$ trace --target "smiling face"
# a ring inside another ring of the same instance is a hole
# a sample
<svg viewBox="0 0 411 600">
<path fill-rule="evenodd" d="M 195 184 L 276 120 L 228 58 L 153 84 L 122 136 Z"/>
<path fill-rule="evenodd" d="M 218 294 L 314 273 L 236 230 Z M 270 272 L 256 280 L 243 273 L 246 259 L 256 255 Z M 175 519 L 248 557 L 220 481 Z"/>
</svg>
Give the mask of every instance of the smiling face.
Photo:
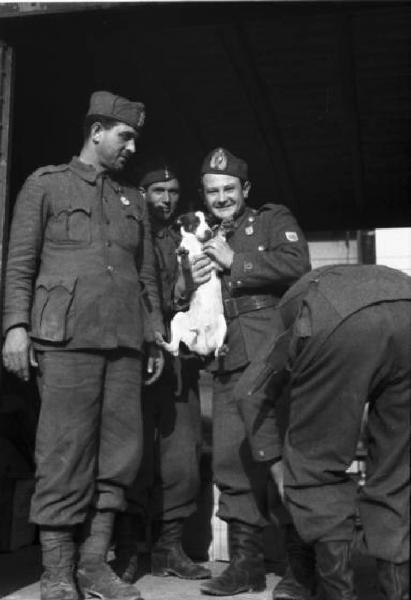
<svg viewBox="0 0 411 600">
<path fill-rule="evenodd" d="M 134 128 L 124 123 L 118 123 L 109 128 L 104 128 L 101 124 L 97 123 L 93 126 L 92 139 L 95 145 L 95 150 L 98 163 L 103 170 L 112 171 L 119 171 L 123 169 L 130 157 L 134 154 L 136 149 L 135 144 L 138 134 Z"/>
<path fill-rule="evenodd" d="M 154 183 L 148 186 L 145 192 L 145 196 L 149 206 L 151 214 L 158 222 L 163 223 L 168 222 L 174 213 L 180 196 L 180 188 L 178 180 L 175 178 L 168 181 Z"/>
<path fill-rule="evenodd" d="M 208 210 L 216 219 L 220 221 L 228 219 L 233 219 L 243 211 L 245 204 L 245 200 L 248 196 L 250 185 L 248 181 L 243 184 L 239 178 L 229 175 L 222 174 L 206 173 L 202 178 L 204 199 Z"/>
</svg>

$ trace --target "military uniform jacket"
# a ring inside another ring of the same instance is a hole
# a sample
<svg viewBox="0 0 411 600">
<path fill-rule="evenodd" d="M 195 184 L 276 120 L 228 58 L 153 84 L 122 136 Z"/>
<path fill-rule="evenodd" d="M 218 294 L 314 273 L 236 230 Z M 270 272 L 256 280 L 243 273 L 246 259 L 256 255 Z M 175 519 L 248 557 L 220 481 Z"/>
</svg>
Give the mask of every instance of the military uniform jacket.
<svg viewBox="0 0 411 600">
<path fill-rule="evenodd" d="M 181 240 L 179 233 L 172 228 L 171 224 L 166 226 L 158 227 L 153 226 L 153 241 L 157 267 L 158 285 L 160 295 L 161 307 L 165 322 L 167 328 L 175 310 L 174 295 L 174 289 L 178 274 L 178 264 L 176 252 Z"/>
<path fill-rule="evenodd" d="M 11 231 L 6 277 L 6 293 L 3 325 L 5 331 L 16 325 L 26 325 L 38 348 L 78 348 L 105 349 L 120 347 L 140 350 L 144 339 L 144 332 L 156 330 L 163 332 L 157 287 L 154 256 L 148 212 L 145 201 L 136 189 L 121 183 L 107 174 L 97 174 L 94 168 L 74 158 L 69 164 L 41 168 L 27 179 L 17 199 Z M 143 286 L 148 294 L 151 306 L 151 326 L 144 328 L 144 307 L 141 294 Z"/>
<path fill-rule="evenodd" d="M 241 410 L 254 458 L 259 462 L 281 457 L 282 440 L 276 424 L 277 419 L 273 406 L 283 393 L 286 374 L 290 371 L 292 379 L 300 373 L 299 356 L 304 357 L 303 369 L 318 356 L 324 343 L 342 322 L 358 311 L 380 302 L 411 301 L 411 278 L 404 273 L 384 266 L 370 265 L 332 265 L 313 270 L 301 278 L 284 296 L 278 306 L 278 332 L 271 333 L 240 381 L 236 393 L 241 400 Z M 303 349 L 306 338 L 314 338 L 309 350 Z"/>
<path fill-rule="evenodd" d="M 308 246 L 302 232 L 290 211 L 282 205 L 266 204 L 258 210 L 248 208 L 236 219 L 232 231 L 226 234 L 227 242 L 234 251 L 233 263 L 229 273 L 222 273 L 222 291 L 228 330 L 226 340 L 228 353 L 210 366 L 211 370 L 230 371 L 245 367 L 255 356 L 262 343 L 271 332 L 277 303 L 282 296 L 295 281 L 310 269 Z"/>
<path fill-rule="evenodd" d="M 298 309 L 298 315 L 294 325 L 292 349 L 298 347 L 298 338 L 315 337 L 317 348 L 328 338 L 339 324 L 351 315 L 362 309 L 377 303 L 404 300 L 411 300 L 411 278 L 402 272 L 381 265 L 334 265 L 315 269 L 300 280 L 284 297 L 279 306 L 284 325 L 287 329 L 292 323 L 295 317 L 295 313 Z M 296 359 L 295 353 L 291 351 L 290 360 Z"/>
</svg>

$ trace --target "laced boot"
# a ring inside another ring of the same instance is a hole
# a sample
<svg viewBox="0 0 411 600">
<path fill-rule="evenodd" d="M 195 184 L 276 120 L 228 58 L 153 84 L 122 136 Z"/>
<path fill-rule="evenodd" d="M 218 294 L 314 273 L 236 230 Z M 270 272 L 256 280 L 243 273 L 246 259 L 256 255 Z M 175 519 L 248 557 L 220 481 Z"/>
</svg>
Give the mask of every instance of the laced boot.
<svg viewBox="0 0 411 600">
<path fill-rule="evenodd" d="M 389 562 L 381 559 L 377 559 L 378 576 L 379 586 L 385 600 L 409 600 L 409 566 L 408 562 L 398 563 Z"/>
<path fill-rule="evenodd" d="M 303 542 L 293 524 L 285 526 L 285 541 L 288 563 L 285 575 L 280 581 L 274 590 L 272 596 L 273 600 L 308 600 L 315 592 L 315 554 L 314 547 Z"/>
<path fill-rule="evenodd" d="M 315 546 L 316 562 L 318 575 L 322 588 L 327 600 L 358 600 L 354 585 L 354 576 L 351 561 L 351 542 L 341 540 L 339 541 L 331 541 L 317 542 Z"/>
<path fill-rule="evenodd" d="M 61 528 L 55 529 L 42 527 L 40 530 L 40 539 L 42 554 L 42 561 L 44 569 L 40 582 L 40 594 L 41 600 L 78 600 L 79 597 L 73 576 L 75 547 L 73 539 L 73 532 L 71 528 Z"/>
<path fill-rule="evenodd" d="M 266 586 L 262 538 L 262 529 L 239 521 L 230 521 L 228 525 L 230 557 L 230 564 L 220 575 L 201 585 L 200 589 L 202 593 L 217 596 L 229 596 L 250 591 L 263 591 Z"/>
<path fill-rule="evenodd" d="M 155 543 L 152 550 L 151 559 L 151 571 L 154 576 L 161 576 L 174 575 L 180 578 L 194 580 L 211 578 L 211 572 L 207 569 L 191 560 L 185 553 L 182 547 L 183 520 L 155 522 L 154 531 Z"/>
<path fill-rule="evenodd" d="M 117 575 L 126 583 L 133 583 L 137 580 L 139 573 L 139 543 L 143 541 L 145 537 L 145 528 L 139 516 L 128 513 L 119 513 L 116 518 L 114 531 L 115 551 L 115 559 L 113 567 Z"/>
<path fill-rule="evenodd" d="M 82 543 L 80 549 L 80 559 L 77 571 L 77 579 L 79 587 L 84 596 L 98 597 L 102 600 L 142 600 L 139 591 L 133 586 L 123 582 L 114 572 L 107 563 L 107 556 L 112 534 L 115 514 L 111 511 L 93 511 L 85 524 Z"/>
</svg>

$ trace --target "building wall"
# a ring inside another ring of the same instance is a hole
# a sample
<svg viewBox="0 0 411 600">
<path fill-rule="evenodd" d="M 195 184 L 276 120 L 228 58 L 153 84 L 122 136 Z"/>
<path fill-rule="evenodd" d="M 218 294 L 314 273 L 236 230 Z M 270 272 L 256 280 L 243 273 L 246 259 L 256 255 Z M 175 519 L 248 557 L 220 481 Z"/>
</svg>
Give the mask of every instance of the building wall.
<svg viewBox="0 0 411 600">
<path fill-rule="evenodd" d="M 403 271 L 407 274 L 411 276 L 411 228 L 384 228 L 375 230 L 376 256 L 376 263 L 398 269 Z"/>
</svg>

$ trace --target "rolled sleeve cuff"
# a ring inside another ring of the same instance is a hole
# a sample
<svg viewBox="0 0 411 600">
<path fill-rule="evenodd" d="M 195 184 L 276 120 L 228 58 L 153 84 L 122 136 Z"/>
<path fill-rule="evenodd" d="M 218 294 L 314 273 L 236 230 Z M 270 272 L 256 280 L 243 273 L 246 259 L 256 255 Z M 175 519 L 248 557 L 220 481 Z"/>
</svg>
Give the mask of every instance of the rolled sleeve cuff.
<svg viewBox="0 0 411 600">
<path fill-rule="evenodd" d="M 3 328 L 3 335 L 6 335 L 9 330 L 15 327 L 24 327 L 29 330 L 29 319 L 26 313 L 22 312 L 20 313 L 15 313 L 12 315 L 4 315 L 2 324 Z"/>
</svg>

